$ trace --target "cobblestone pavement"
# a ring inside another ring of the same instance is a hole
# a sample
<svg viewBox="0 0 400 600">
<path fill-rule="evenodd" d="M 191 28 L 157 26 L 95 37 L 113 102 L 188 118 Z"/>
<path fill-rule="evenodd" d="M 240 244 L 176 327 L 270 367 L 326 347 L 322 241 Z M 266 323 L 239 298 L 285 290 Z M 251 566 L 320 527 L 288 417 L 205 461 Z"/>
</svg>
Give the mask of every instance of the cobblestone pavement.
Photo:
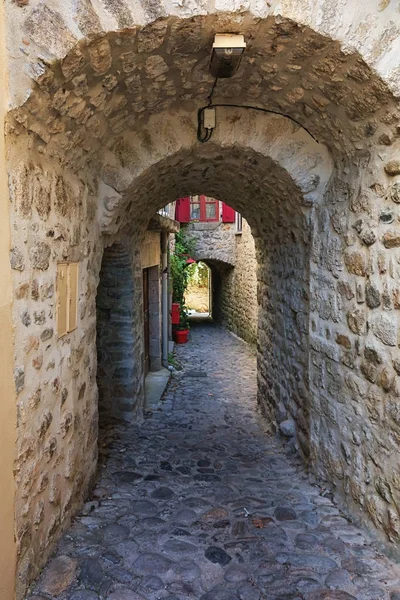
<svg viewBox="0 0 400 600">
<path fill-rule="evenodd" d="M 139 426 L 113 426 L 102 442 L 103 464 L 94 494 L 59 545 L 58 551 L 34 586 L 30 599 L 87 600 L 107 599 L 112 600 L 204 600 L 319 599 L 400 600 L 400 568 L 373 549 L 359 530 L 346 521 L 322 489 L 309 484 L 299 459 L 287 457 L 280 444 L 263 432 L 256 406 L 256 360 L 248 346 L 222 329 L 203 324 L 193 328 L 190 343 L 176 349 L 185 369 L 172 379 L 161 408 Z"/>
</svg>

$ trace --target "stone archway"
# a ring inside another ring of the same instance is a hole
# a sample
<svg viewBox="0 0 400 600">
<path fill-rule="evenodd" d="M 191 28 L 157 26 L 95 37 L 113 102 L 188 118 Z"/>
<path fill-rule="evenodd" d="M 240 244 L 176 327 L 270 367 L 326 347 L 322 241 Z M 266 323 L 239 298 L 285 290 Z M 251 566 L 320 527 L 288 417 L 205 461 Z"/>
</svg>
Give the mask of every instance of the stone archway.
<svg viewBox="0 0 400 600">
<path fill-rule="evenodd" d="M 18 102 L 20 89 L 14 90 L 17 106 L 8 117 L 8 154 L 12 208 L 15 343 L 16 367 L 25 371 L 25 387 L 19 391 L 16 527 L 21 566 L 29 562 L 32 571 L 21 573 L 22 588 L 38 569 L 61 530 L 86 493 L 94 470 L 96 425 L 95 297 L 103 245 L 131 238 L 133 290 L 139 274 L 138 257 L 142 233 L 153 212 L 181 195 L 204 193 L 227 202 L 244 215 L 254 231 L 257 250 L 260 312 L 258 342 L 259 396 L 273 427 L 273 409 L 281 404 L 296 423 L 299 446 L 316 471 L 336 486 L 354 512 L 360 509 L 389 540 L 400 539 L 396 506 L 399 489 L 396 473 L 398 434 L 398 297 L 396 252 L 400 242 L 389 222 L 397 216 L 399 166 L 395 154 L 398 144 L 395 72 L 385 60 L 377 37 L 387 23 L 387 12 L 373 31 L 368 25 L 345 32 L 359 52 L 335 40 L 344 38 L 344 22 L 328 21 L 318 12 L 285 7 L 285 16 L 247 13 L 167 16 L 156 21 L 139 3 L 138 29 L 128 7 L 109 18 L 78 2 L 80 9 L 66 16 L 63 5 L 55 18 L 53 9 L 40 4 L 31 9 L 23 25 L 32 43 L 32 58 L 41 45 L 56 62 L 47 66 L 37 63 L 29 99 Z M 238 77 L 217 85 L 214 99 L 271 108 L 304 123 L 313 136 L 287 118 L 233 109 L 218 111 L 218 126 L 211 141 L 200 146 L 196 137 L 196 110 L 204 104 L 212 84 L 208 72 L 208 51 L 213 32 L 228 28 L 245 34 L 250 42 Z M 43 319 L 52 323 L 55 317 L 51 288 L 58 260 L 78 260 L 81 266 L 79 328 L 67 339 L 40 346 L 46 377 L 39 402 L 32 401 L 39 362 L 26 350 L 28 335 L 40 336 Z M 74 411 L 76 427 L 57 430 L 56 423 L 65 423 L 67 411 Z M 46 472 L 49 489 L 37 483 L 31 474 L 39 467 Z M 60 399 L 53 425 L 46 428 L 46 413 Z M 64 492 L 56 503 L 48 490 L 59 481 Z M 32 423 L 45 432 L 40 444 L 31 433 Z M 376 41 L 366 48 L 365 28 Z M 47 35 L 57 26 L 63 35 Z M 394 48 L 393 29 L 387 28 L 388 35 Z M 65 23 L 74 23 L 75 35 Z"/>
</svg>

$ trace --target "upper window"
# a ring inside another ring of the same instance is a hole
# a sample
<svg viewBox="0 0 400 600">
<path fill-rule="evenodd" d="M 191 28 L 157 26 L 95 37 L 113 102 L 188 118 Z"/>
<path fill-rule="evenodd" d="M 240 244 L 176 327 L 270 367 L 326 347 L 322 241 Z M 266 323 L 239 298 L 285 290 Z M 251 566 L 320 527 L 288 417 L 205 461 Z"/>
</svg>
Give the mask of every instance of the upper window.
<svg viewBox="0 0 400 600">
<path fill-rule="evenodd" d="M 219 221 L 219 204 L 218 200 L 204 196 L 203 194 L 198 196 L 192 196 L 190 199 L 190 220 L 201 221 Z"/>
</svg>

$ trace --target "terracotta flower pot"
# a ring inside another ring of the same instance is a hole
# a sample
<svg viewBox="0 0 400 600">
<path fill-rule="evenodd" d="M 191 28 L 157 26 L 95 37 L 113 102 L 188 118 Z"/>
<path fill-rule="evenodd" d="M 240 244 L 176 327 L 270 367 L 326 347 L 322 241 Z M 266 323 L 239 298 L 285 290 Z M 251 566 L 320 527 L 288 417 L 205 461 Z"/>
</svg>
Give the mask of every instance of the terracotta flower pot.
<svg viewBox="0 0 400 600">
<path fill-rule="evenodd" d="M 187 343 L 188 339 L 189 331 L 188 329 L 186 330 L 176 330 L 175 333 L 175 340 L 177 344 L 180 344 Z"/>
</svg>

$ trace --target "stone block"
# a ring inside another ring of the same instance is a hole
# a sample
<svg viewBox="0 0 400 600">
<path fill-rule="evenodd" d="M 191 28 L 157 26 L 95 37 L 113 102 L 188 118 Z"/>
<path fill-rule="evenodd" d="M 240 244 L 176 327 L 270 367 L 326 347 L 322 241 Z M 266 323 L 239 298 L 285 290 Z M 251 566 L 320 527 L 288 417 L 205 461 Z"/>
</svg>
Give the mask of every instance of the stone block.
<svg viewBox="0 0 400 600">
<path fill-rule="evenodd" d="M 282 421 L 279 425 L 279 429 L 281 433 L 284 437 L 289 437 L 287 438 L 294 437 L 296 434 L 296 427 L 295 422 L 291 419 L 287 419 L 289 420 Z"/>
<path fill-rule="evenodd" d="M 381 298 L 380 293 L 376 286 L 372 282 L 368 281 L 365 287 L 365 297 L 368 308 L 378 308 L 381 303 Z"/>
<path fill-rule="evenodd" d="M 398 329 L 396 317 L 382 314 L 378 315 L 370 321 L 371 328 L 375 336 L 387 346 L 396 346 L 398 341 L 398 337 L 397 330 Z"/>
<path fill-rule="evenodd" d="M 400 161 L 396 160 L 391 160 L 385 165 L 384 169 L 387 174 L 391 176 L 399 175 L 400 173 Z"/>
<path fill-rule="evenodd" d="M 39 242 L 32 247 L 29 253 L 30 260 L 33 268 L 41 270 L 47 270 L 49 266 L 49 263 L 51 251 L 50 247 L 47 243 L 43 242 Z"/>
<path fill-rule="evenodd" d="M 394 248 L 400 247 L 400 233 L 396 231 L 392 230 L 390 230 L 383 235 L 382 241 L 385 247 L 389 249 Z"/>
</svg>

